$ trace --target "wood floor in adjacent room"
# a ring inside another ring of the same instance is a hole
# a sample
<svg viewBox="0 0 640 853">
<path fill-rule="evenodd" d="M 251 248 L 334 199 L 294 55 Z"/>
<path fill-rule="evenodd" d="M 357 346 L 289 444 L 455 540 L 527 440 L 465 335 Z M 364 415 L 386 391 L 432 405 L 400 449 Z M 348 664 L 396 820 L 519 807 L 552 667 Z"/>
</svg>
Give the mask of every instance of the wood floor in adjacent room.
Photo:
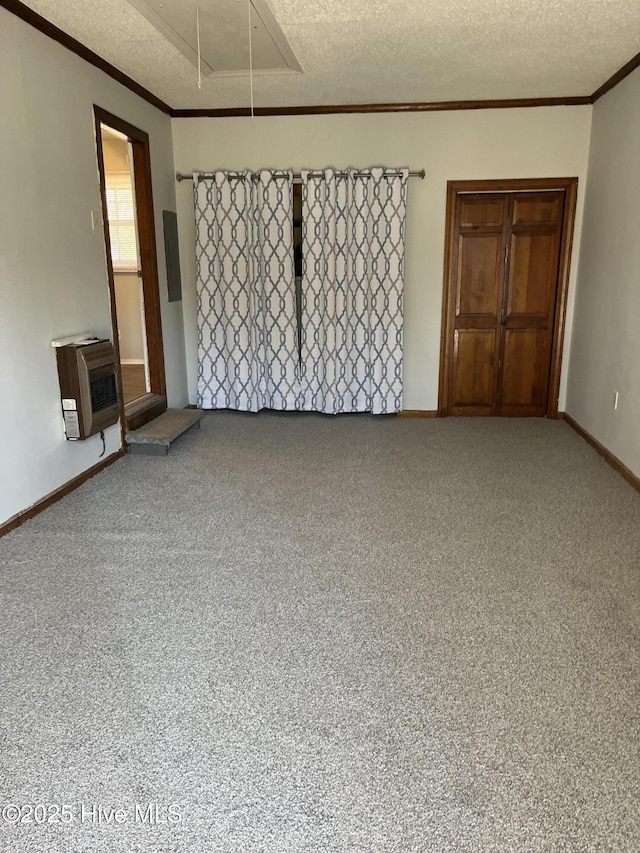
<svg viewBox="0 0 640 853">
<path fill-rule="evenodd" d="M 215 413 L 173 445 L 168 457 L 127 456 L 0 542 L 2 692 L 0 706 L 0 804 L 69 803 L 69 823 L 0 822 L 2 853 L 142 851 L 146 853 L 413 853 L 420 851 L 567 851 L 640 849 L 640 496 L 563 422 L 540 419 L 403 419 L 379 417 Z M 94 803 L 125 810 L 122 823 L 99 824 L 86 810 Z M 136 806 L 156 805 L 154 824 L 136 819 Z"/>
<path fill-rule="evenodd" d="M 120 368 L 123 393 L 123 401 L 125 405 L 130 402 L 137 399 L 147 393 L 147 390 L 144 364 L 121 364 Z"/>
</svg>

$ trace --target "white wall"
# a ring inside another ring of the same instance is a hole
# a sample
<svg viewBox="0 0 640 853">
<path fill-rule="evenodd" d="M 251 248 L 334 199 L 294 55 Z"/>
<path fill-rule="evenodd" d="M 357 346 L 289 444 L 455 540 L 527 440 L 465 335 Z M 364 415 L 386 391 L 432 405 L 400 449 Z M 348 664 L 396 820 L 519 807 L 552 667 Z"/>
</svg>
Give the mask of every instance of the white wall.
<svg viewBox="0 0 640 853">
<path fill-rule="evenodd" d="M 640 71 L 636 71 L 594 104 L 594 109 L 582 246 L 576 300 L 567 403 L 567 412 L 636 474 L 640 476 L 640 237 Z M 614 391 L 619 391 L 618 410 L 613 410 Z"/>
<path fill-rule="evenodd" d="M 574 248 L 574 259 L 579 248 L 592 107 L 588 106 L 401 114 L 199 119 L 173 119 L 174 159 L 178 171 L 272 167 L 281 168 L 367 166 L 377 164 L 427 169 L 426 181 L 410 180 L 407 231 L 405 310 L 405 409 L 437 409 L 445 218 L 447 180 L 552 177 L 579 177 L 579 189 Z M 189 181 L 177 186 L 177 196 L 185 319 L 185 333 L 190 402 L 195 402 L 197 337 L 196 322 L 193 198 Z M 565 340 L 570 340 L 576 264 L 572 264 Z M 567 360 L 565 351 L 559 408 L 564 406 Z"/>
<path fill-rule="evenodd" d="M 181 304 L 167 304 L 161 209 L 174 209 L 175 197 L 170 119 L 82 60 L 6 11 L 0 8 L 0 91 L 2 187 L 0 200 L 0 524 L 36 502 L 97 462 L 102 445 L 97 435 L 83 443 L 64 441 L 55 355 L 50 340 L 83 331 L 112 338 L 104 240 L 101 226 L 92 232 L 90 210 L 101 210 L 93 114 L 94 102 L 149 133 L 150 138 L 166 368 L 169 402 L 177 406 L 187 403 Z M 120 428 L 107 429 L 107 456 L 120 448 Z"/>
</svg>

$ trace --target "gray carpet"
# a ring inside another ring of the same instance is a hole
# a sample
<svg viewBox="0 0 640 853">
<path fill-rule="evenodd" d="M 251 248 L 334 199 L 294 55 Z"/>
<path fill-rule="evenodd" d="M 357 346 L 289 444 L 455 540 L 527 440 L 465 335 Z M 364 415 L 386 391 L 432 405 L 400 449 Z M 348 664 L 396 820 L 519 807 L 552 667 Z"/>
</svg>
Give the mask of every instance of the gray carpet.
<svg viewBox="0 0 640 853">
<path fill-rule="evenodd" d="M 640 496 L 561 421 L 479 419 L 419 420 L 219 413 L 204 418 L 201 430 L 188 433 L 163 458 L 127 457 L 0 542 L 1 649 L 0 770 L 0 850 L 24 853 L 292 853 L 394 853 L 398 851 L 569 851 L 640 850 Z M 12 823 L 21 804 L 69 804 L 69 823 Z M 121 823 L 96 821 L 118 807 Z"/>
</svg>

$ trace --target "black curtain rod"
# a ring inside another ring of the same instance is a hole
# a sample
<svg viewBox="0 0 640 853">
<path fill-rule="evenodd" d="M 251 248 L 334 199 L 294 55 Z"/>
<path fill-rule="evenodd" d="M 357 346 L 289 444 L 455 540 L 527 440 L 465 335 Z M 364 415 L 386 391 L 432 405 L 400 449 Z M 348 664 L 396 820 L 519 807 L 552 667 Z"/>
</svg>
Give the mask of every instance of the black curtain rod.
<svg viewBox="0 0 640 853">
<path fill-rule="evenodd" d="M 183 174 L 178 172 L 175 179 L 179 182 L 186 180 L 193 180 L 194 174 Z M 425 169 L 417 171 L 409 171 L 409 177 L 417 177 L 424 181 L 425 175 Z M 352 174 L 358 176 L 370 176 L 370 170 L 354 170 L 348 174 Z M 320 176 L 324 174 L 324 170 L 309 170 L 310 176 Z M 213 177 L 215 173 L 198 173 L 199 180 L 207 178 Z M 289 173 L 284 171 L 275 171 L 273 174 L 277 177 L 288 177 Z M 393 170 L 386 173 L 390 176 L 399 175 L 401 171 Z M 301 174 L 294 171 L 293 176 L 294 180 L 301 180 Z M 335 175 L 342 176 L 348 175 L 347 171 L 336 171 Z M 243 175 L 237 174 L 232 176 L 239 179 Z"/>
</svg>

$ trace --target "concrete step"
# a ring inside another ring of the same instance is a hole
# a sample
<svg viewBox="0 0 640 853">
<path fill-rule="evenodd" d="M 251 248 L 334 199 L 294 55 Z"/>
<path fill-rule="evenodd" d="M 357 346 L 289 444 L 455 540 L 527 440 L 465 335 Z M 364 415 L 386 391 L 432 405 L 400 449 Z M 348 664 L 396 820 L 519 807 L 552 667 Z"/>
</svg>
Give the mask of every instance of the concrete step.
<svg viewBox="0 0 640 853">
<path fill-rule="evenodd" d="M 203 410 L 193 409 L 167 409 L 163 414 L 139 428 L 125 434 L 125 441 L 129 446 L 129 453 L 149 455 L 166 455 L 172 443 L 180 436 L 193 427 L 200 426 L 200 421 L 204 414 Z"/>
</svg>

